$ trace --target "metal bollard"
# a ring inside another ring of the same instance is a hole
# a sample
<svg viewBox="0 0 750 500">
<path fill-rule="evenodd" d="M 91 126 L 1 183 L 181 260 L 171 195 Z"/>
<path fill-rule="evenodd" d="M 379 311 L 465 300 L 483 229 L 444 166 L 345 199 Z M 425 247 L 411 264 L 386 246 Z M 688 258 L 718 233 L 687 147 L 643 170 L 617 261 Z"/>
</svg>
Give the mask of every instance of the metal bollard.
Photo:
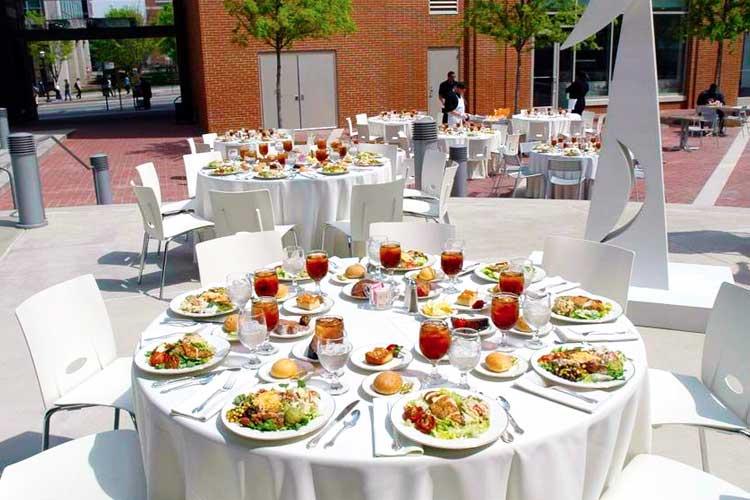
<svg viewBox="0 0 750 500">
<path fill-rule="evenodd" d="M 451 194 L 454 197 L 466 197 L 468 192 L 468 172 L 467 159 L 468 157 L 467 146 L 463 145 L 459 146 L 451 146 L 449 149 L 449 159 L 456 162 L 458 166 Z"/>
<path fill-rule="evenodd" d="M 45 226 L 47 222 L 43 202 L 38 162 L 33 135 L 29 133 L 15 133 L 8 135 L 12 169 L 14 176 L 15 188 L 19 220 L 17 227 L 27 229 Z"/>
<path fill-rule="evenodd" d="M 423 164 L 425 152 L 429 149 L 437 149 L 437 125 L 431 116 L 423 119 L 415 121 L 412 126 L 412 139 L 414 155 L 414 161 L 415 185 L 416 189 L 422 189 L 422 176 Z"/>
<path fill-rule="evenodd" d="M 8 149 L 8 140 L 9 132 L 8 113 L 6 108 L 0 108 L 0 149 Z"/>
<path fill-rule="evenodd" d="M 97 205 L 109 204 L 113 204 L 112 197 L 110 177 L 108 161 L 108 156 L 103 153 L 99 153 L 90 157 L 90 161 L 92 169 Z"/>
</svg>

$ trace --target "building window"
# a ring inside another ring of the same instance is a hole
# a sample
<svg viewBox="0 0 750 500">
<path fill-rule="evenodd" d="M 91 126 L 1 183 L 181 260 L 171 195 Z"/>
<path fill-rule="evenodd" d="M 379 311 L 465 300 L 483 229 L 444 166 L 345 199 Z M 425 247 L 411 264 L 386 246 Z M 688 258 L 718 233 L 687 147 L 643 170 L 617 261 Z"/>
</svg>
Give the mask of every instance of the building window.
<svg viewBox="0 0 750 500">
<path fill-rule="evenodd" d="M 458 0 L 429 0 L 429 13 L 433 15 L 458 14 Z"/>
<path fill-rule="evenodd" d="M 750 34 L 745 34 L 744 40 L 740 82 L 739 95 L 741 97 L 750 97 Z"/>
</svg>

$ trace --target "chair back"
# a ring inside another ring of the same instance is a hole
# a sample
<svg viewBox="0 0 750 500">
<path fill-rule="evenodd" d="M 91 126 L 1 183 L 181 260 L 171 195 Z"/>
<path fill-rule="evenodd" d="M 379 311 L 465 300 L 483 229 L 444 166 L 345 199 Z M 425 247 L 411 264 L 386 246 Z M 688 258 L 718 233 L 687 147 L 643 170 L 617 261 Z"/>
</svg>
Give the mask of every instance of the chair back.
<svg viewBox="0 0 750 500">
<path fill-rule="evenodd" d="M 369 152 L 378 153 L 386 157 L 390 161 L 391 171 L 391 179 L 393 180 L 397 179 L 399 170 L 398 159 L 398 150 L 397 146 L 388 144 L 378 144 L 360 143 L 358 146 L 358 151 L 363 152 Z"/>
<path fill-rule="evenodd" d="M 25 300 L 16 310 L 16 318 L 22 330 L 30 354 L 45 407 L 49 407 L 58 399 L 112 362 L 116 356 L 116 347 L 110 320 L 103 300 L 93 275 L 87 274 L 53 286 L 42 291 Z"/>
<path fill-rule="evenodd" d="M 607 297 L 618 302 L 626 312 L 633 260 L 635 256 L 634 252 L 617 246 L 580 239 L 558 236 L 550 236 L 545 240 L 542 266 L 549 276 L 559 275 L 568 280 L 574 280 L 581 283 L 581 287 L 591 293 Z"/>
<path fill-rule="evenodd" d="M 275 231 L 275 222 L 272 202 L 269 190 L 264 190 L 232 192 L 217 191 L 211 190 L 209 193 L 213 217 L 215 223 L 214 230 L 217 237 L 222 237 L 232 235 L 238 232 L 250 232 Z"/>
<path fill-rule="evenodd" d="M 455 238 L 456 232 L 456 226 L 449 224 L 426 224 L 423 222 L 378 222 L 370 225 L 370 235 L 378 235 L 387 236 L 389 239 L 400 242 L 403 249 L 418 249 L 429 254 L 438 255 L 442 252 L 443 244 L 449 239 Z"/>
<path fill-rule="evenodd" d="M 429 149 L 425 151 L 423 162 L 421 186 L 422 192 L 429 196 L 439 198 L 447 159 L 445 153 L 435 149 Z"/>
<path fill-rule="evenodd" d="M 188 195 L 191 198 L 195 197 L 196 193 L 198 172 L 212 161 L 217 160 L 222 160 L 222 156 L 220 152 L 214 151 L 206 152 L 188 155 L 183 155 L 184 168 L 185 172 Z"/>
<path fill-rule="evenodd" d="M 352 121 L 350 117 L 347 117 L 346 119 L 348 127 L 348 130 L 350 138 L 355 136 L 356 134 Z"/>
<path fill-rule="evenodd" d="M 368 125 L 368 117 L 366 113 L 355 114 L 355 120 L 356 125 Z"/>
<path fill-rule="evenodd" d="M 527 141 L 539 140 L 543 141 L 547 141 L 550 135 L 549 128 L 549 122 L 543 121 L 532 120 L 528 122 L 528 126 Z"/>
<path fill-rule="evenodd" d="M 443 218 L 447 212 L 447 206 L 454 183 L 456 174 L 458 169 L 458 164 L 453 160 L 448 167 L 446 167 L 444 172 L 439 199 L 439 218 Z"/>
<path fill-rule="evenodd" d="M 402 142 L 399 133 L 404 131 L 404 126 L 400 124 L 385 123 L 384 126 L 384 143 L 398 145 Z"/>
<path fill-rule="evenodd" d="M 209 149 L 213 151 L 214 147 L 214 143 L 218 136 L 218 134 L 216 133 L 205 133 L 207 134 L 202 134 L 202 137 L 204 144 L 208 145 Z"/>
<path fill-rule="evenodd" d="M 403 191 L 405 183 L 405 179 L 399 179 L 387 183 L 355 185 L 352 189 L 352 196 L 350 212 L 352 242 L 365 242 L 369 237 L 369 229 L 371 224 L 375 222 L 397 222 L 403 219 Z"/>
<path fill-rule="evenodd" d="M 357 123 L 356 126 L 357 134 L 359 141 L 359 146 L 370 142 L 370 136 L 369 125 L 365 123 L 366 124 Z"/>
<path fill-rule="evenodd" d="M 141 186 L 147 186 L 152 188 L 157 198 L 157 201 L 160 207 L 162 203 L 161 197 L 160 182 L 154 165 L 151 161 L 137 166 L 136 167 Z"/>
<path fill-rule="evenodd" d="M 504 155 L 513 155 L 515 156 L 519 154 L 520 134 L 516 133 L 508 135 L 505 144 L 505 148 Z"/>
<path fill-rule="evenodd" d="M 582 177 L 583 169 L 583 158 L 569 158 L 555 157 L 549 159 L 548 167 L 549 177 L 556 176 L 567 178 L 576 178 L 580 181 Z"/>
<path fill-rule="evenodd" d="M 189 136 L 186 140 L 189 146 L 190 154 L 197 154 L 197 150 L 195 142 L 193 138 Z"/>
<path fill-rule="evenodd" d="M 529 142 L 524 142 L 520 144 L 519 148 L 521 156 L 522 155 L 528 155 L 534 148 L 535 147 L 542 143 L 542 141 L 527 141 Z"/>
<path fill-rule="evenodd" d="M 594 121 L 596 114 L 590 111 L 583 111 L 581 116 L 584 128 L 589 130 L 593 130 L 594 125 Z"/>
<path fill-rule="evenodd" d="M 750 342 L 748 342 L 747 313 L 750 308 L 750 291 L 740 286 L 725 282 L 721 286 L 708 321 L 703 349 L 701 373 L 701 380 L 722 403 L 747 424 L 750 425 L 750 363 Z"/>
<path fill-rule="evenodd" d="M 584 121 L 580 120 L 570 120 L 569 125 L 569 137 L 579 136 L 583 135 L 587 127 Z"/>
<path fill-rule="evenodd" d="M 506 144 L 508 136 L 508 123 L 493 123 L 491 127 L 495 132 L 498 136 L 498 143 L 497 141 L 498 149 L 497 153 L 502 151 L 502 147 Z"/>
<path fill-rule="evenodd" d="M 344 130 L 343 128 L 337 128 L 332 130 L 328 136 L 327 140 L 327 144 L 329 145 L 333 142 L 340 139 L 342 137 Z"/>
<path fill-rule="evenodd" d="M 153 188 L 145 186 L 138 186 L 130 182 L 136 196 L 139 209 L 141 213 L 145 232 L 152 238 L 160 241 L 164 239 L 163 222 L 160 205 Z"/>
<path fill-rule="evenodd" d="M 239 232 L 233 235 L 214 239 L 199 243 L 195 247 L 196 256 L 202 288 L 225 283 L 227 275 L 234 272 L 253 272 L 258 269 L 266 267 L 275 262 L 281 261 L 283 257 L 283 249 L 281 235 L 275 231 L 255 232 L 257 233 Z"/>
<path fill-rule="evenodd" d="M 596 133 L 596 134 L 600 136 L 603 130 L 605 124 L 606 118 L 606 114 L 600 114 L 597 120 Z"/>
<path fill-rule="evenodd" d="M 475 139 L 469 139 L 468 141 L 467 155 L 469 161 L 476 161 L 487 160 L 490 155 L 490 144 L 493 139 L 491 136 L 487 138 Z"/>
</svg>

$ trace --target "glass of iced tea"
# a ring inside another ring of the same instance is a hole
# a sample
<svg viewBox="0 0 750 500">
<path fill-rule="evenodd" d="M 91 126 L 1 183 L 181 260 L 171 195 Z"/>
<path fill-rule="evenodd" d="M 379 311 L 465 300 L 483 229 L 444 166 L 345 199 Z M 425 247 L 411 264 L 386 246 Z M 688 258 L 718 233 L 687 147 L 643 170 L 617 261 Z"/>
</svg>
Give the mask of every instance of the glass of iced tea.
<svg viewBox="0 0 750 500">
<path fill-rule="evenodd" d="M 320 137 L 316 139 L 316 146 L 318 150 L 325 150 L 327 149 L 327 145 L 326 140 L 325 138 L 320 138 Z"/>
<path fill-rule="evenodd" d="M 258 144 L 258 153 L 262 156 L 267 156 L 269 151 L 269 144 L 266 142 L 262 142 Z"/>
<path fill-rule="evenodd" d="M 268 268 L 255 271 L 254 276 L 254 288 L 255 292 L 258 297 L 275 297 L 278 292 L 279 284 L 278 277 L 274 269 Z"/>
<path fill-rule="evenodd" d="M 491 317 L 493 324 L 501 331 L 501 339 L 497 347 L 497 351 L 512 351 L 513 347 L 508 344 L 506 340 L 507 336 L 507 331 L 511 329 L 517 321 L 519 316 L 519 295 L 505 292 L 500 292 L 493 294 L 491 306 Z"/>
<path fill-rule="evenodd" d="M 511 293 L 518 295 L 522 295 L 525 287 L 525 275 L 523 269 L 519 267 L 514 267 L 511 263 L 509 266 L 500 273 L 499 281 L 497 289 L 500 291 Z"/>
<path fill-rule="evenodd" d="M 441 267 L 444 273 L 449 277 L 448 286 L 445 290 L 446 293 L 457 293 L 460 291 L 457 286 L 459 282 L 457 276 L 463 268 L 464 255 L 463 254 L 465 243 L 463 240 L 453 239 L 447 239 L 443 245 L 441 256 Z"/>
<path fill-rule="evenodd" d="M 399 242 L 387 240 L 381 243 L 379 252 L 380 258 L 380 265 L 390 272 L 390 281 L 395 283 L 394 274 L 396 268 L 398 268 L 401 260 L 401 246 Z"/>
<path fill-rule="evenodd" d="M 285 139 L 283 142 L 283 147 L 284 151 L 288 153 L 292 151 L 293 147 L 293 141 L 290 139 Z"/>
<path fill-rule="evenodd" d="M 315 157 L 318 161 L 318 162 L 322 163 L 326 161 L 328 157 L 328 153 L 326 149 L 316 149 L 315 153 Z"/>
<path fill-rule="evenodd" d="M 276 160 L 280 165 L 284 166 L 286 163 L 287 157 L 287 153 L 284 151 L 279 151 L 276 156 Z"/>
<path fill-rule="evenodd" d="M 348 152 L 348 149 L 346 145 L 342 144 L 338 146 L 338 153 L 341 159 L 345 158 Z"/>
<path fill-rule="evenodd" d="M 447 322 L 443 320 L 428 319 L 422 322 L 420 326 L 419 337 L 419 345 L 422 355 L 432 363 L 433 369 L 423 383 L 423 388 L 436 387 L 444 384 L 446 381 L 441 375 L 438 368 L 439 361 L 444 358 L 450 349 L 451 341 L 451 333 Z"/>
<path fill-rule="evenodd" d="M 329 265 L 327 252 L 323 250 L 313 250 L 306 255 L 306 270 L 310 278 L 314 280 L 316 286 L 315 293 L 323 296 L 324 294 L 320 286 L 320 282 L 327 274 Z"/>
<path fill-rule="evenodd" d="M 261 297 L 252 302 L 252 309 L 253 313 L 261 312 L 264 314 L 266 327 L 269 333 L 275 329 L 279 321 L 279 314 L 278 303 L 275 297 Z M 257 354 L 265 356 L 272 355 L 278 352 L 278 348 L 269 342 L 267 337 L 261 344 L 257 346 Z"/>
</svg>

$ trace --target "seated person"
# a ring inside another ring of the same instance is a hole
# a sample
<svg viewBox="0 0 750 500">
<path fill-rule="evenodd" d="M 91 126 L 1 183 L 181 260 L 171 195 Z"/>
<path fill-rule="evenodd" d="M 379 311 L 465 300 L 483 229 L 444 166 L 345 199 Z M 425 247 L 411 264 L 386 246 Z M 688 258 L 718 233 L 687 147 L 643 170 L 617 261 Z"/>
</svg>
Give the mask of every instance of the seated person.
<svg viewBox="0 0 750 500">
<path fill-rule="evenodd" d="M 723 106 L 726 101 L 722 92 L 718 90 L 718 86 L 714 83 L 712 83 L 709 88 L 700 93 L 696 101 L 697 106 Z M 725 114 L 723 110 L 717 108 L 716 112 L 719 119 L 719 135 L 724 136 L 726 135 L 724 131 L 725 121 Z"/>
</svg>

